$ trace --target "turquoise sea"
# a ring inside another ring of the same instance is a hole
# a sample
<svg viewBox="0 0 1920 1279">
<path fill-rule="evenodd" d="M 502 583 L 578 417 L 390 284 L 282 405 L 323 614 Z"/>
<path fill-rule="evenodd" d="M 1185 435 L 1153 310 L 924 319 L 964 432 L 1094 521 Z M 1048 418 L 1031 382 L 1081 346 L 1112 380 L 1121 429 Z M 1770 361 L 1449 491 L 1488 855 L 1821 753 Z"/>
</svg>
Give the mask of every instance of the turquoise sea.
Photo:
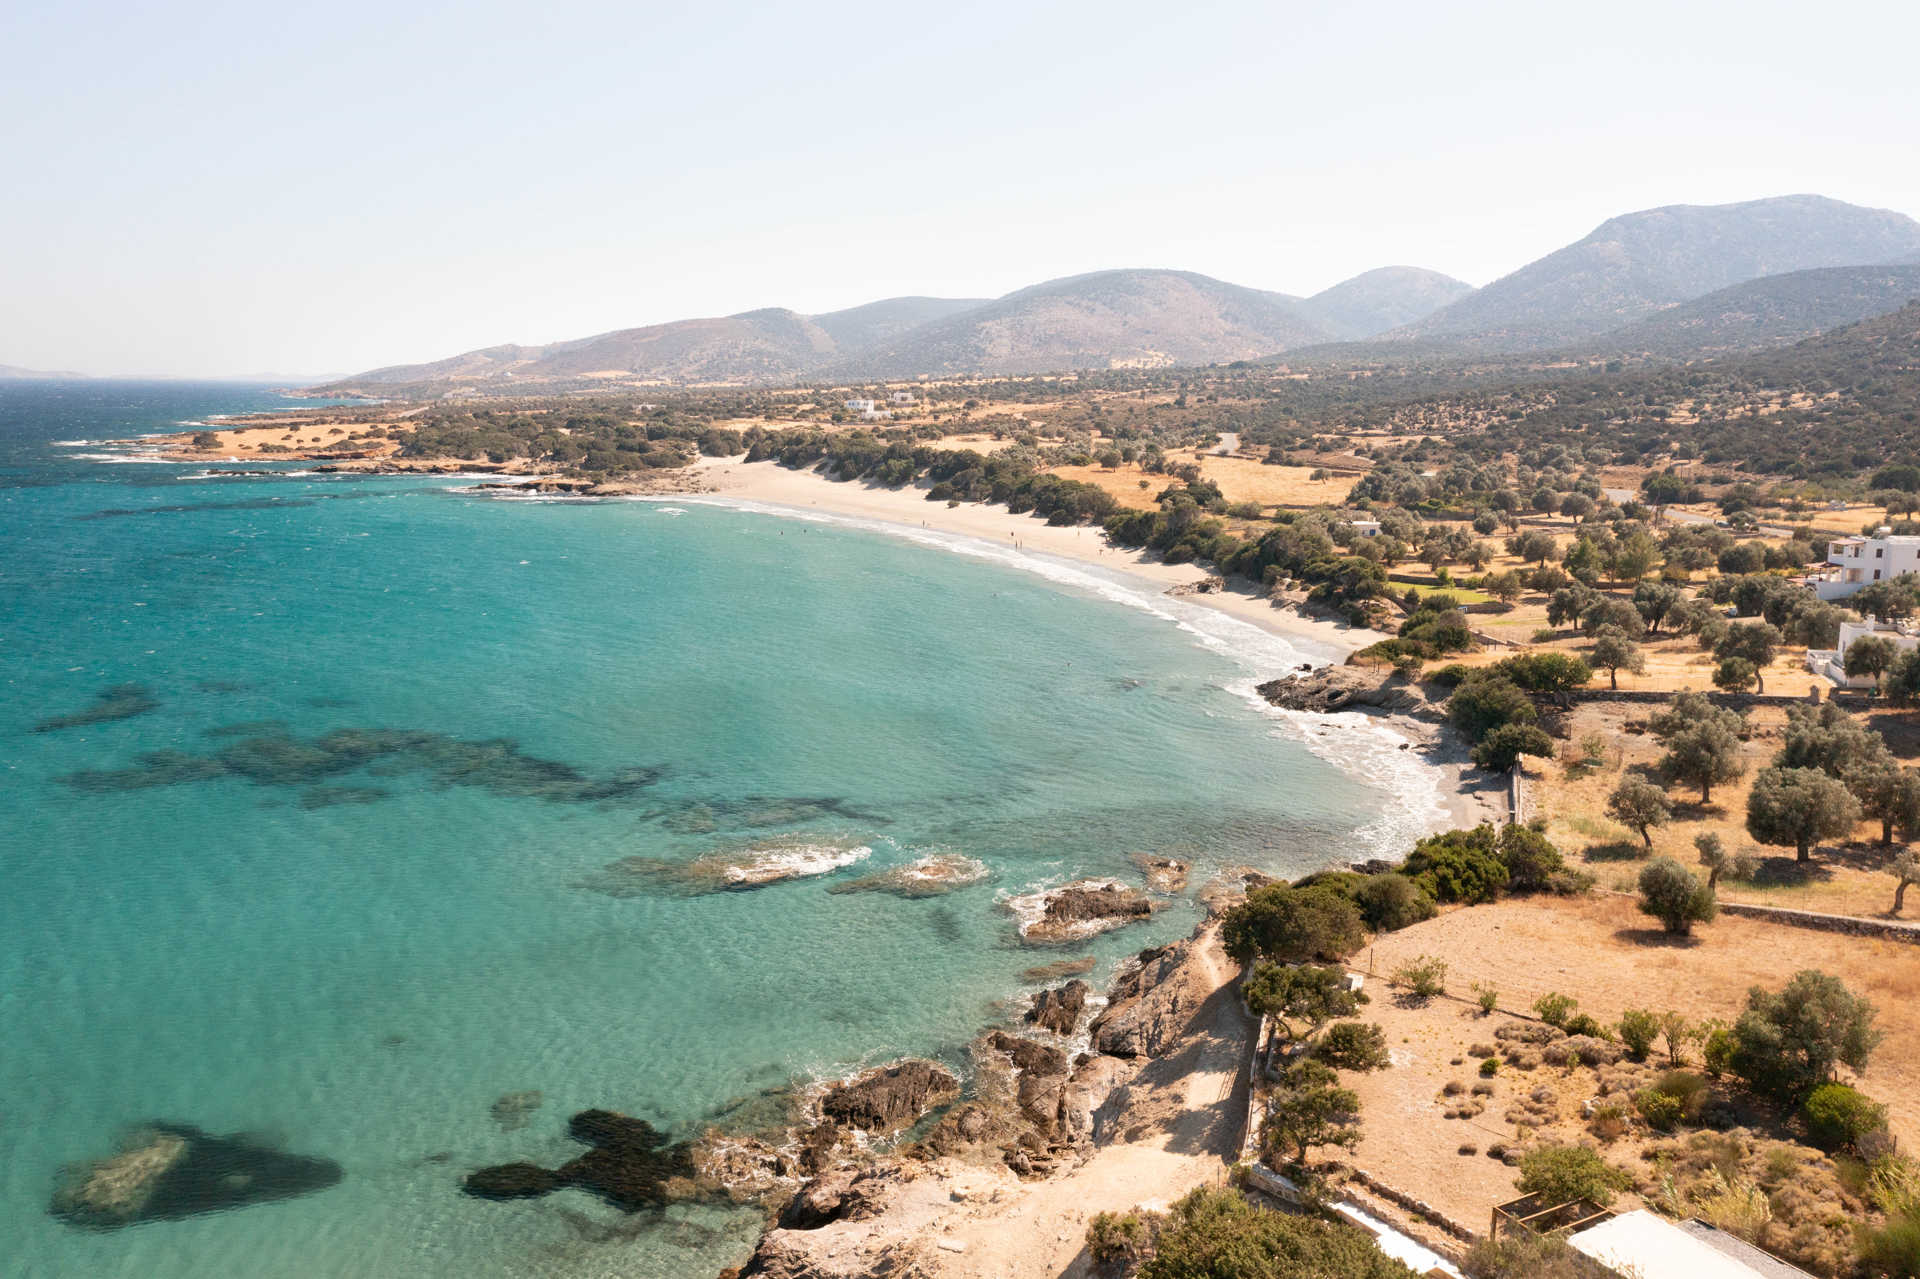
<svg viewBox="0 0 1920 1279">
<path fill-rule="evenodd" d="M 137 383 L 0 384 L 0 1228 L 0 1272 L 21 1276 L 707 1276 L 745 1255 L 758 1218 L 709 1206 L 628 1218 L 576 1190 L 513 1205 L 462 1197 L 460 1176 L 483 1163 L 571 1158 L 566 1115 L 600 1105 L 691 1135 L 744 1096 L 915 1052 L 965 1066 L 965 1043 L 1025 994 L 1021 971 L 1055 958 L 1094 953 L 1102 964 L 1189 931 L 1199 910 L 1182 898 L 1145 924 L 1058 952 L 1021 945 L 1005 897 L 1088 874 L 1135 875 L 1129 855 L 1152 850 L 1195 860 L 1194 887 L 1231 863 L 1289 872 L 1391 849 L 1434 819 L 1409 755 L 1376 730 L 1261 712 L 1250 685 L 1314 654 L 1110 576 L 957 541 L 698 503 L 484 500 L 455 478 L 207 478 L 201 466 L 117 461 L 95 441 L 290 403 L 260 387 Z M 61 1166 L 112 1153 L 119 1133 L 153 1119 L 242 1133 L 341 1165 L 339 1184 L 298 1198 L 108 1231 L 77 1230 L 47 1212 Z M 746 891 L 694 893 L 604 868 L 631 856 L 677 863 L 772 845 L 864 857 L 841 870 Z M 988 877 L 941 897 L 829 892 L 834 884 L 934 852 L 977 858 Z M 494 1100 L 529 1089 L 543 1100 L 517 1129 L 495 1117 Z"/>
</svg>

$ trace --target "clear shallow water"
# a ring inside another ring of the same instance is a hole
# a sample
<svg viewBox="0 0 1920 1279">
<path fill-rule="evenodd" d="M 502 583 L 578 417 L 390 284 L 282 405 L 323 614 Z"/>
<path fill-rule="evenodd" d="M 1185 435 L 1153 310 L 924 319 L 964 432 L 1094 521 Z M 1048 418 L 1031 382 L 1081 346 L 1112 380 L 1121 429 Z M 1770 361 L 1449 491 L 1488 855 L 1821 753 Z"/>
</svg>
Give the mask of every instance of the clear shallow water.
<svg viewBox="0 0 1920 1279">
<path fill-rule="evenodd" d="M 0 1229 L 10 1274 L 59 1276 L 702 1275 L 740 1260 L 758 1219 L 707 1207 L 629 1221 L 576 1191 L 511 1206 L 462 1198 L 459 1176 L 485 1162 L 566 1159 L 565 1115 L 608 1105 L 688 1135 L 740 1096 L 910 1052 L 950 1058 L 1020 990 L 1020 971 L 1064 954 L 1116 958 L 1190 929 L 1198 910 L 1182 900 L 1147 924 L 1056 953 L 1019 946 L 1003 896 L 1089 873 L 1131 874 L 1130 852 L 1174 852 L 1208 869 L 1242 862 L 1295 871 L 1394 842 L 1429 815 L 1328 759 L 1355 756 L 1385 784 L 1408 762 L 1386 741 L 1253 710 L 1246 686 L 1299 655 L 1262 640 L 1253 666 L 1226 655 L 1237 627 L 1059 565 L 1031 572 L 854 527 L 699 504 L 482 501 L 413 479 L 188 479 L 201 467 L 95 464 L 50 443 L 164 429 L 199 415 L 285 405 L 255 387 L 0 385 L 0 996 Z M 117 1131 L 150 1118 L 278 1135 L 290 1150 L 341 1162 L 342 1183 L 304 1198 L 94 1235 L 45 1213 L 59 1166 L 110 1152 Z M 834 876 L 703 896 L 595 892 L 603 866 L 632 855 L 684 862 L 734 843 L 772 837 L 854 841 L 874 851 L 841 879 L 944 850 L 980 859 L 991 877 L 941 898 L 829 893 Z M 298 751 L 338 729 L 421 733 L 365 770 L 321 777 Z M 155 750 L 239 761 L 239 773 L 132 789 L 124 771 Z M 134 718 L 33 732 L 121 683 L 145 684 L 160 705 Z M 525 1129 L 505 1132 L 488 1111 L 501 1094 L 526 1088 L 546 1098 Z M 481 772 L 447 784 L 492 739 L 511 739 Z M 603 781 L 658 775 L 621 795 Z"/>
</svg>

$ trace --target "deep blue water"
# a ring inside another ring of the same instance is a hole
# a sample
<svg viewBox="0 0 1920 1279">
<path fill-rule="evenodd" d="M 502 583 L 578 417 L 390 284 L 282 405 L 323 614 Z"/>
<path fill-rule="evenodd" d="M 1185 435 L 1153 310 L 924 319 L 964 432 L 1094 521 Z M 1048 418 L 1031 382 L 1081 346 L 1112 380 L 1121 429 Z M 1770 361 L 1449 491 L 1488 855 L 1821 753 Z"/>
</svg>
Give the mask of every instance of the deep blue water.
<svg viewBox="0 0 1920 1279">
<path fill-rule="evenodd" d="M 964 1044 L 1022 993 L 1021 970 L 1060 955 L 1021 945 L 1005 897 L 1088 873 L 1131 875 L 1130 853 L 1167 851 L 1196 861 L 1195 888 L 1230 863 L 1296 871 L 1391 844 L 1427 816 L 1380 788 L 1405 761 L 1384 745 L 1256 711 L 1247 686 L 1300 655 L 1245 628 L 1057 564 L 1045 575 L 865 529 L 697 504 L 488 501 L 448 479 L 203 478 L 201 466 L 101 462 L 95 441 L 288 402 L 261 388 L 225 385 L 0 383 L 0 1026 L 0 1242 L 5 1273 L 37 1276 L 704 1275 L 740 1260 L 758 1224 L 753 1215 L 694 1206 L 631 1222 L 577 1191 L 510 1206 L 463 1198 L 459 1177 L 486 1162 L 567 1159 L 566 1115 L 607 1105 L 686 1136 L 743 1095 L 912 1052 L 965 1064 Z M 153 1119 L 256 1134 L 343 1165 L 340 1184 L 301 1198 L 107 1232 L 77 1231 L 46 1211 L 61 1166 L 110 1153 L 120 1132 Z M 742 892 L 679 894 L 603 869 L 630 856 L 676 862 L 770 845 L 871 851 L 847 870 Z M 940 898 L 829 892 L 832 884 L 934 852 L 977 858 L 989 877 Z M 1190 929 L 1198 909 L 1184 898 L 1142 925 L 1061 953 L 1117 958 Z M 34 731 L 123 685 L 133 716 Z M 531 1088 L 545 1099 L 524 1128 L 508 1131 L 489 1112 L 501 1094 Z M 377 744 L 363 767 L 343 768 L 340 730 Z"/>
</svg>

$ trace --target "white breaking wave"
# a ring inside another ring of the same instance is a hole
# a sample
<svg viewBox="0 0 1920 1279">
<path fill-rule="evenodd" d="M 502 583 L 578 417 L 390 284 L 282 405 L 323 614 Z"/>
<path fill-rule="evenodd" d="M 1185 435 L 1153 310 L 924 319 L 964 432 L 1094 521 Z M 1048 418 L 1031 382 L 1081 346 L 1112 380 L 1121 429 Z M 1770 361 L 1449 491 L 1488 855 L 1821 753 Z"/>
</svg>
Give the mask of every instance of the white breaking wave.
<svg viewBox="0 0 1920 1279">
<path fill-rule="evenodd" d="M 728 884 L 753 885 L 821 875 L 858 863 L 871 855 L 871 846 L 796 843 L 752 848 L 727 854 L 720 874 Z"/>
</svg>

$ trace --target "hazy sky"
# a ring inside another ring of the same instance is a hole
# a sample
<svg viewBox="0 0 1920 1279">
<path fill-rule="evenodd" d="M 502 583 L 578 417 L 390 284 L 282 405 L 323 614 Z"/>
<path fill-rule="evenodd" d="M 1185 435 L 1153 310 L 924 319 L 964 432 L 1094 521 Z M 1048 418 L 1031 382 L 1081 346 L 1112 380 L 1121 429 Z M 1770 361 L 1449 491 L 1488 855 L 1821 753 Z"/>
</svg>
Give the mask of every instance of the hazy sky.
<svg viewBox="0 0 1920 1279">
<path fill-rule="evenodd" d="M 1381 3 L 794 4 L 360 3 L 289 5 L 21 0 L 0 8 L 0 363 L 99 372 L 323 374 L 428 359 L 495 342 L 542 342 L 670 319 L 778 304 L 813 313 L 903 293 L 989 296 L 1052 277 L 1114 266 L 1174 266 L 1260 287 L 1306 294 L 1378 264 L 1423 264 L 1480 285 L 1630 209 L 1811 191 L 1920 216 L 1920 3 Z"/>
</svg>

